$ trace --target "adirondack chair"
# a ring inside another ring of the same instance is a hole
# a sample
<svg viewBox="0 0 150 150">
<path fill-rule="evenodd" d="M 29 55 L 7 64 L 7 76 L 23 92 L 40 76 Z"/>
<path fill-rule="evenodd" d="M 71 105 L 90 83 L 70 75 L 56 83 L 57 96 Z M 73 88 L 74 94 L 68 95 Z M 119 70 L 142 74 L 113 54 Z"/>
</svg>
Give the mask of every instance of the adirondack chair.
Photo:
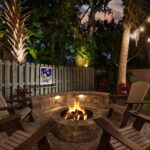
<svg viewBox="0 0 150 150">
<path fill-rule="evenodd" d="M 146 122 L 150 123 L 150 116 L 146 116 L 142 114 L 132 111 L 127 113 L 129 114 L 129 113 L 135 117 L 136 117 L 136 120 L 135 120 L 133 125 L 132 126 L 128 126 L 124 128 L 119 129 L 114 126 L 110 121 L 105 118 L 100 118 L 93 120 L 102 128 L 103 132 L 103 133 L 101 137 L 99 145 L 97 150 L 150 150 L 150 140 L 145 138 L 143 135 L 141 135 L 140 131 L 142 128 L 145 122 Z"/>
<path fill-rule="evenodd" d="M 6 101 L 3 96 L 1 92 L 0 94 L 0 118 L 4 117 L 6 115 L 10 114 L 14 114 L 16 111 L 14 111 L 22 105 L 17 104 L 19 105 L 9 106 L 8 105 L 6 102 Z M 19 110 L 18 111 L 21 115 L 21 120 L 23 120 L 29 115 L 30 122 L 31 121 L 33 121 L 32 112 L 31 108 L 29 107 L 24 107 L 26 108 L 21 108 L 23 109 Z"/>
<path fill-rule="evenodd" d="M 12 115 L 7 118 L 0 120 L 0 125 L 4 127 L 5 130 L 8 134 L 9 135 L 8 138 L 5 139 L 0 142 L 0 150 L 29 150 L 33 145 L 37 144 L 39 148 L 39 150 L 50 150 L 50 146 L 47 139 L 47 135 L 53 128 L 51 124 L 52 123 L 47 123 L 42 126 L 33 134 L 32 135 L 22 130 L 21 124 L 19 123 L 20 115 L 21 114 L 16 114 Z"/>
<path fill-rule="evenodd" d="M 129 94 L 127 101 L 125 102 L 126 104 L 127 105 L 123 106 L 113 103 L 109 105 L 111 106 L 108 107 L 110 107 L 109 112 L 107 118 L 108 116 L 108 118 L 112 116 L 113 111 L 115 111 L 123 115 L 123 119 L 121 125 L 121 127 L 125 127 L 127 125 L 128 117 L 127 113 L 132 109 L 134 109 L 136 111 L 140 111 L 144 103 L 145 104 L 150 104 L 150 102 L 146 101 L 143 101 L 144 98 L 149 88 L 149 83 L 142 81 L 138 81 L 140 82 L 136 82 L 132 84 Z"/>
</svg>

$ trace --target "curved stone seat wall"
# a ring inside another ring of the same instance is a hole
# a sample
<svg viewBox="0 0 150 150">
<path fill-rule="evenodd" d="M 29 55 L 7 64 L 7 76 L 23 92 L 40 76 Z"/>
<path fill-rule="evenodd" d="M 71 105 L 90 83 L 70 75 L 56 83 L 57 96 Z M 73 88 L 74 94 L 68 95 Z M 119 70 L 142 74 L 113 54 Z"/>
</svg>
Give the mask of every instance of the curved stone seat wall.
<svg viewBox="0 0 150 150">
<path fill-rule="evenodd" d="M 72 92 L 54 93 L 43 95 L 33 96 L 31 97 L 32 105 L 33 112 L 36 112 L 36 117 L 41 117 L 44 115 L 49 116 L 49 112 L 50 114 L 52 110 L 59 108 L 63 106 L 67 106 L 74 103 L 74 100 L 79 100 L 80 104 L 85 106 L 89 106 L 96 107 L 100 109 L 104 109 L 108 108 L 109 100 L 109 93 L 98 92 L 84 91 L 72 91 Z"/>
</svg>

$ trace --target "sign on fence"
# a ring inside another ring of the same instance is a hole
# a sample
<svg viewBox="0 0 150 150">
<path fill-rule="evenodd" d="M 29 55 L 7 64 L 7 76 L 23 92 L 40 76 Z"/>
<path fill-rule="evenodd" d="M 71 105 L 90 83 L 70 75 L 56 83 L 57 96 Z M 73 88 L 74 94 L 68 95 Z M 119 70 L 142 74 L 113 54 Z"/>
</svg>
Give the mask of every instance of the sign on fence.
<svg viewBox="0 0 150 150">
<path fill-rule="evenodd" d="M 52 68 L 50 67 L 40 67 L 40 85 L 45 85 L 52 84 Z"/>
</svg>

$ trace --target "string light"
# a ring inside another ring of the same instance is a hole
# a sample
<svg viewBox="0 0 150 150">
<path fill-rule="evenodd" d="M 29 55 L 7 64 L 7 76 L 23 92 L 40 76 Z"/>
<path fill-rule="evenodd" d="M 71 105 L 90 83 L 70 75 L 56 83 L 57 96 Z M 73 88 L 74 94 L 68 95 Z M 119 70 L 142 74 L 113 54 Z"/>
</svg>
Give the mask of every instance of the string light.
<svg viewBox="0 0 150 150">
<path fill-rule="evenodd" d="M 142 26 L 137 29 L 131 34 L 130 33 L 130 38 L 134 40 L 136 40 L 137 37 L 139 32 L 136 32 L 137 30 L 141 32 L 144 32 L 145 28 L 145 27 Z M 150 22 L 150 15 L 146 20 L 149 24 Z M 147 42 L 150 43 L 150 38 L 149 39 L 148 37 Z"/>
<path fill-rule="evenodd" d="M 145 28 L 144 27 L 140 27 L 140 32 L 144 32 Z"/>
<path fill-rule="evenodd" d="M 130 37 L 131 39 L 135 39 L 134 34 L 131 34 Z"/>
<path fill-rule="evenodd" d="M 150 17 L 148 17 L 147 20 L 148 23 L 150 23 Z"/>
<path fill-rule="evenodd" d="M 136 32 L 135 32 L 131 34 L 130 33 L 130 38 L 133 39 L 137 38 L 136 37 Z"/>
<path fill-rule="evenodd" d="M 147 42 L 150 43 L 150 38 L 149 39 L 148 37 Z"/>
</svg>

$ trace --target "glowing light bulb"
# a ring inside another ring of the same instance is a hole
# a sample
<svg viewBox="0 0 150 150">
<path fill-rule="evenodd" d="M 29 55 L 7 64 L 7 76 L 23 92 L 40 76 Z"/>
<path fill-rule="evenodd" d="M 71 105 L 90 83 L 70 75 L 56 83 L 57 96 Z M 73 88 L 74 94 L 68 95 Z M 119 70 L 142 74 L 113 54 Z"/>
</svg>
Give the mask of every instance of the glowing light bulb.
<svg viewBox="0 0 150 150">
<path fill-rule="evenodd" d="M 140 31 L 143 32 L 144 32 L 145 28 L 144 27 L 140 27 Z"/>
<path fill-rule="evenodd" d="M 136 37 L 136 32 L 135 32 L 131 34 L 130 33 L 130 38 L 133 39 L 137 38 Z"/>
<path fill-rule="evenodd" d="M 150 38 L 149 39 L 148 37 L 147 42 L 150 43 Z"/>
<path fill-rule="evenodd" d="M 148 17 L 147 20 L 148 23 L 150 23 L 150 17 Z"/>
<path fill-rule="evenodd" d="M 55 100 L 59 100 L 60 98 L 60 96 L 58 94 L 56 97 L 55 95 Z"/>
<path fill-rule="evenodd" d="M 84 98 L 86 96 L 81 94 L 77 96 L 80 98 Z"/>
</svg>

